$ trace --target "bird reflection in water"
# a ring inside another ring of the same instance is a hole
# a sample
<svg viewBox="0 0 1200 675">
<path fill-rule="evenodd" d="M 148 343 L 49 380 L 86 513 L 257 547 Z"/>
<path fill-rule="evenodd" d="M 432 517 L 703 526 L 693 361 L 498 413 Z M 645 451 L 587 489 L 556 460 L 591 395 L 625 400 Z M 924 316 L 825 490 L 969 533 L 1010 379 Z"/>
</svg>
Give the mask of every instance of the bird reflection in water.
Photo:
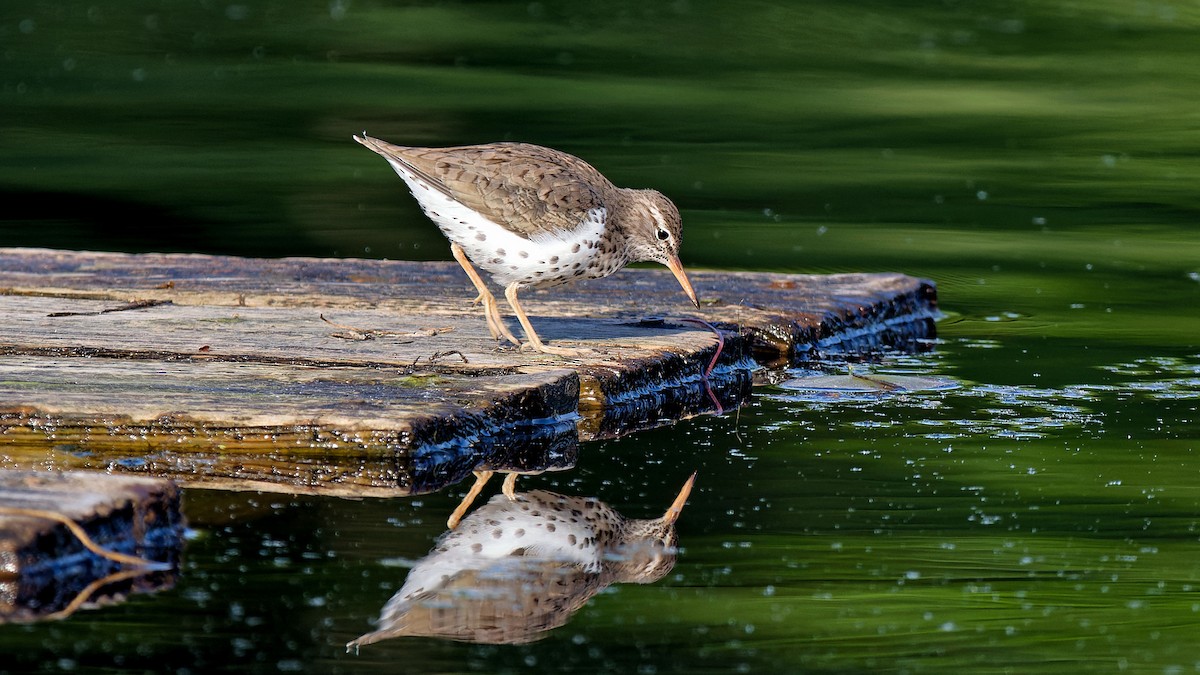
<svg viewBox="0 0 1200 675">
<path fill-rule="evenodd" d="M 547 631 L 565 624 L 576 610 L 611 583 L 651 583 L 664 577 L 675 565 L 677 541 L 674 524 L 692 488 L 696 474 L 691 475 L 663 517 L 645 520 L 627 519 L 606 504 L 593 498 L 566 496 L 546 491 L 518 492 L 513 500 L 499 494 L 442 536 L 434 550 L 412 568 L 402 588 L 386 604 L 377 623 L 378 629 L 349 642 L 347 650 L 387 639 L 404 636 L 427 636 L 478 643 L 511 644 L 535 641 Z"/>
</svg>

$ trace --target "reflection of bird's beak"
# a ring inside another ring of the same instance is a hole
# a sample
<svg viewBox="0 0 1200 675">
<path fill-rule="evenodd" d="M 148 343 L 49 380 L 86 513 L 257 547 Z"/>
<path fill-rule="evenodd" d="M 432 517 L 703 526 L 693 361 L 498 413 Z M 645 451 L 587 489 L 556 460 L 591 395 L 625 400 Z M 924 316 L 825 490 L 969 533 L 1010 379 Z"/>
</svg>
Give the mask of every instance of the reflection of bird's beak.
<svg viewBox="0 0 1200 675">
<path fill-rule="evenodd" d="M 685 483 L 680 492 L 666 512 L 663 517 L 664 524 L 669 525 L 673 524 L 680 514 L 682 509 L 688 498 L 692 489 L 697 474 L 694 472 Z"/>
<path fill-rule="evenodd" d="M 671 256 L 666 263 L 666 265 L 674 275 L 682 287 L 685 293 L 694 305 L 698 308 L 700 307 L 695 293 L 685 273 L 678 256 Z"/>
</svg>

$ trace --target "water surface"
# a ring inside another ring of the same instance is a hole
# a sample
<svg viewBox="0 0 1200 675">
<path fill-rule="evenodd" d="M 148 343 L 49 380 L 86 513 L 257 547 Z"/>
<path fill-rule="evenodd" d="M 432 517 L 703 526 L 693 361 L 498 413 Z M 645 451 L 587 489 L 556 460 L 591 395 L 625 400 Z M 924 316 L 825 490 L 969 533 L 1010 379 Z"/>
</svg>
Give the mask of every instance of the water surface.
<svg viewBox="0 0 1200 675">
<path fill-rule="evenodd" d="M 0 16 L 0 244 L 86 249 L 446 259 L 446 246 L 384 163 L 349 140 L 359 129 L 399 143 L 442 145 L 509 139 L 549 144 L 587 158 L 620 185 L 659 187 L 679 204 L 685 220 L 684 261 L 688 266 L 815 273 L 896 270 L 937 280 L 945 317 L 931 353 L 889 356 L 854 368 L 954 379 L 957 389 L 884 395 L 817 396 L 785 385 L 765 389 L 743 410 L 581 448 L 576 470 L 521 480 L 521 487 L 598 497 L 633 519 L 659 515 L 685 476 L 698 469 L 697 487 L 678 524 L 681 551 L 673 571 L 654 585 L 612 585 L 538 643 L 490 647 L 410 637 L 344 653 L 433 543 L 461 493 L 362 501 L 188 491 L 186 506 L 194 532 L 177 588 L 46 625 L 0 626 L 0 672 L 908 672 L 1194 672 L 1200 668 L 1200 473 L 1196 469 L 1200 420 L 1200 242 L 1196 237 L 1200 7 L 1187 2 L 599 3 L 167 2 L 7 2 Z"/>
</svg>

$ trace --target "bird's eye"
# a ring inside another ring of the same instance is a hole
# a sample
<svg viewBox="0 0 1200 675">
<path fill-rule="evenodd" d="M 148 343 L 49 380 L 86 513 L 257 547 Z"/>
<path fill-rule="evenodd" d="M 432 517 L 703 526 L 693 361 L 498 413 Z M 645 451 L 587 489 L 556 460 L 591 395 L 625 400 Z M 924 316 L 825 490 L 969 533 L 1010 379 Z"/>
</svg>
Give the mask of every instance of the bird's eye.
<svg viewBox="0 0 1200 675">
<path fill-rule="evenodd" d="M 670 238 L 670 234 L 666 230 L 660 229 L 657 232 L 657 238 L 661 241 L 665 241 Z"/>
</svg>

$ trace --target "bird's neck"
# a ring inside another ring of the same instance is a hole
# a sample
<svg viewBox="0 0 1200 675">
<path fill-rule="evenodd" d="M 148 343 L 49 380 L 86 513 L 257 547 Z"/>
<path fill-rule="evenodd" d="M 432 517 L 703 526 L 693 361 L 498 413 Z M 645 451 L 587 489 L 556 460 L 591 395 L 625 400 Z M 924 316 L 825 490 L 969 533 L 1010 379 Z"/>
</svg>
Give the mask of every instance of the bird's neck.
<svg viewBox="0 0 1200 675">
<path fill-rule="evenodd" d="M 647 254 L 653 250 L 653 246 L 644 242 L 644 237 L 638 236 L 639 228 L 649 222 L 653 222 L 649 206 L 638 190 L 623 188 L 614 188 L 618 198 L 611 200 L 613 207 L 608 217 L 605 238 L 619 250 L 627 253 L 628 262 L 639 262 L 653 259 Z"/>
</svg>

